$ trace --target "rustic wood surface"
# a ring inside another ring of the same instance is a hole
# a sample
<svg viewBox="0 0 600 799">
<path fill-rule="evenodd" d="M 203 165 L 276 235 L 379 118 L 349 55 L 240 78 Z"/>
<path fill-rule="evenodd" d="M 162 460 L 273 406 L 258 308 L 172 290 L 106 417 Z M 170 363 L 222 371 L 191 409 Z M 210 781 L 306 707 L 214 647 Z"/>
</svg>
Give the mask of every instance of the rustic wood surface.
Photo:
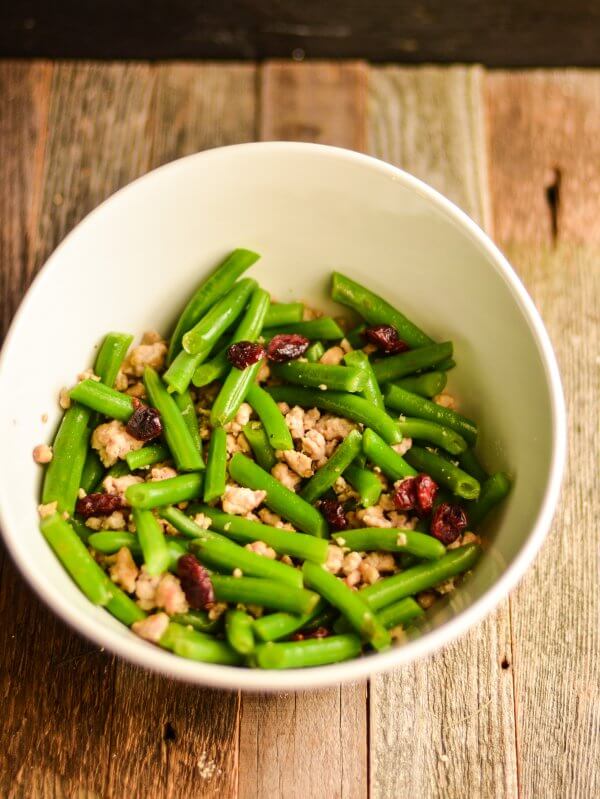
<svg viewBox="0 0 600 799">
<path fill-rule="evenodd" d="M 0 738 L 0 796 L 15 797 L 295 797 L 485 797 L 594 797 L 600 790 L 600 681 L 598 499 L 593 489 L 597 472 L 600 327 L 600 200 L 600 73 L 578 71 L 490 73 L 478 68 L 369 67 L 361 62 L 234 64 L 68 63 L 0 61 L 0 322 L 3 333 L 35 272 L 66 233 L 92 208 L 120 186 L 163 162 L 208 147 L 256 139 L 290 138 L 319 141 L 364 150 L 406 168 L 442 190 L 496 236 L 538 304 L 557 349 L 570 413 L 570 462 L 554 529 L 534 566 L 510 599 L 473 631 L 437 655 L 370 682 L 308 694 L 244 695 L 189 688 L 120 662 L 73 635 L 34 598 L 0 548 L 0 695 L 4 705 Z"/>
</svg>

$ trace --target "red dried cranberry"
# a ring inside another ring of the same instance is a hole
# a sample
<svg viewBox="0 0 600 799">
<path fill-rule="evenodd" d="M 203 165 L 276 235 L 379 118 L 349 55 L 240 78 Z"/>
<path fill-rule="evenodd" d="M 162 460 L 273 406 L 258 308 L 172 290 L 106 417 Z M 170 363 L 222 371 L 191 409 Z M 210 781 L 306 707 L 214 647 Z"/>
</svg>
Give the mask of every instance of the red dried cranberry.
<svg viewBox="0 0 600 799">
<path fill-rule="evenodd" d="M 163 428 L 159 412 L 154 408 L 148 406 L 138 402 L 132 415 L 127 423 L 126 428 L 127 432 L 133 437 L 141 441 L 150 441 L 160 436 Z"/>
<path fill-rule="evenodd" d="M 428 474 L 419 474 L 414 479 L 417 509 L 423 515 L 431 512 L 434 501 L 438 491 L 438 486 Z"/>
<path fill-rule="evenodd" d="M 395 487 L 393 497 L 393 501 L 396 508 L 401 511 L 406 511 L 415 510 L 417 503 L 415 477 L 407 477 L 398 483 Z"/>
<path fill-rule="evenodd" d="M 267 351 L 267 355 L 270 360 L 276 362 L 284 362 L 296 359 L 304 355 L 311 341 L 303 336 L 295 334 L 280 334 L 273 337 L 269 343 Z"/>
<path fill-rule="evenodd" d="M 198 610 L 204 609 L 214 603 L 215 598 L 213 586 L 209 575 L 203 565 L 192 554 L 186 554 L 179 558 L 177 566 L 177 573 L 190 608 Z"/>
<path fill-rule="evenodd" d="M 123 507 L 121 496 L 104 493 L 93 493 L 77 500 L 76 507 L 76 512 L 85 518 L 96 516 L 104 516 L 109 515 Z"/>
<path fill-rule="evenodd" d="M 296 632 L 292 637 L 292 641 L 300 641 L 310 639 L 319 639 L 327 637 L 331 634 L 328 629 L 324 627 L 319 627 L 312 631 Z"/>
<path fill-rule="evenodd" d="M 319 510 L 325 518 L 331 528 L 338 531 L 346 529 L 348 525 L 343 506 L 340 502 L 334 499 L 324 499 L 319 501 L 318 506 Z"/>
<path fill-rule="evenodd" d="M 455 541 L 467 526 L 467 520 L 465 512 L 460 506 L 447 503 L 441 503 L 435 510 L 431 521 L 430 530 L 431 534 L 447 546 Z"/>
<path fill-rule="evenodd" d="M 368 341 L 373 344 L 383 353 L 387 355 L 392 354 L 397 354 L 408 350 L 409 346 L 400 338 L 396 329 L 390 325 L 376 325 L 365 329 L 364 334 Z"/>
<path fill-rule="evenodd" d="M 239 341 L 230 345 L 227 350 L 227 357 L 231 364 L 240 370 L 243 370 L 257 362 L 264 357 L 265 351 L 262 345 L 256 342 L 244 341 Z"/>
</svg>

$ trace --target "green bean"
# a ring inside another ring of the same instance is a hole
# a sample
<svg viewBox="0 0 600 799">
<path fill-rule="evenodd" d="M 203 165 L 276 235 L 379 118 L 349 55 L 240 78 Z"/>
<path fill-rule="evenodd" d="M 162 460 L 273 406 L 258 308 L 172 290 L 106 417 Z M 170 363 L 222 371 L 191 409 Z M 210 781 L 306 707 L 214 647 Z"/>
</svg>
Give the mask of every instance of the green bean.
<svg viewBox="0 0 600 799">
<path fill-rule="evenodd" d="M 459 464 L 463 470 L 467 472 L 481 483 L 485 482 L 489 476 L 478 460 L 472 447 L 459 454 L 458 458 Z"/>
<path fill-rule="evenodd" d="M 123 591 L 114 584 L 111 589 L 113 595 L 105 606 L 106 610 L 124 624 L 129 627 L 135 622 L 146 618 L 146 613 Z"/>
<path fill-rule="evenodd" d="M 152 512 L 138 507 L 133 507 L 132 513 L 147 572 L 152 575 L 160 574 L 168 569 L 170 562 L 169 552 L 162 528 Z"/>
<path fill-rule="evenodd" d="M 317 639 L 310 639 L 296 642 L 266 643 L 256 647 L 254 658 L 258 666 L 265 669 L 287 669 L 311 667 L 329 664 L 348 660 L 358 656 L 361 652 L 361 642 L 358 636 L 349 634 Z"/>
<path fill-rule="evenodd" d="M 268 340 L 277 334 L 296 334 L 301 335 L 311 340 L 323 339 L 324 340 L 336 340 L 344 338 L 344 332 L 335 320 L 330 317 L 322 317 L 314 319 L 276 327 L 278 328 L 265 329 L 263 333 Z"/>
<path fill-rule="evenodd" d="M 203 499 L 207 503 L 217 499 L 221 497 L 225 491 L 227 466 L 227 434 L 223 428 L 214 428 L 212 431 L 208 450 L 207 467 L 205 475 Z"/>
<path fill-rule="evenodd" d="M 477 499 L 480 492 L 480 486 L 479 482 L 451 462 L 437 454 L 421 447 L 413 446 L 406 454 L 406 460 L 419 471 L 427 474 L 441 486 L 448 488 L 457 496 L 467 499 Z"/>
<path fill-rule="evenodd" d="M 269 440 L 263 425 L 257 421 L 251 421 L 243 427 L 243 433 L 251 448 L 254 456 L 259 465 L 265 470 L 270 472 L 277 462 L 274 451 L 269 442 Z"/>
<path fill-rule="evenodd" d="M 386 413 L 363 398 L 355 395 L 339 392 L 313 390 L 291 386 L 275 386 L 268 388 L 268 392 L 275 401 L 286 402 L 290 405 L 299 405 L 305 408 L 317 407 L 350 419 L 373 429 L 388 443 L 399 443 L 402 439 L 402 435 L 396 421 Z"/>
<path fill-rule="evenodd" d="M 362 323 L 347 333 L 346 337 L 352 347 L 356 350 L 362 349 L 367 344 L 365 337 L 366 324 Z"/>
<path fill-rule="evenodd" d="M 339 445 L 326 463 L 322 466 L 318 470 L 306 484 L 299 494 L 303 499 L 312 504 L 328 490 L 344 472 L 361 450 L 362 440 L 361 434 L 354 428 Z"/>
<path fill-rule="evenodd" d="M 386 406 L 403 414 L 429 420 L 457 431 L 469 444 L 474 444 L 477 437 L 477 427 L 474 422 L 458 413 L 417 395 L 408 392 L 396 385 L 388 385 L 384 397 Z"/>
<path fill-rule="evenodd" d="M 65 569 L 88 599 L 96 605 L 106 605 L 112 597 L 112 583 L 91 555 L 84 544 L 69 524 L 58 512 L 40 520 L 40 530 Z"/>
<path fill-rule="evenodd" d="M 196 448 L 200 452 L 202 452 L 202 442 L 200 438 L 198 420 L 193 400 L 188 389 L 184 392 L 174 394 L 175 403 L 179 409 L 189 431 Z"/>
<path fill-rule="evenodd" d="M 424 611 L 416 601 L 411 597 L 406 597 L 382 609 L 376 616 L 386 629 L 392 629 L 399 625 L 404 626 L 416 619 L 424 616 Z"/>
<path fill-rule="evenodd" d="M 229 610 L 226 615 L 225 620 L 225 632 L 227 640 L 232 649 L 242 655 L 249 655 L 254 649 L 255 644 L 253 630 L 253 619 L 245 612 L 238 610 Z"/>
<path fill-rule="evenodd" d="M 201 536 L 217 538 L 223 537 L 209 530 L 204 529 L 198 525 L 185 513 L 176 507 L 170 506 L 160 507 L 158 512 L 160 517 L 167 521 L 174 527 L 184 536 L 189 539 L 195 539 Z"/>
<path fill-rule="evenodd" d="M 393 449 L 372 429 L 366 429 L 363 435 L 363 439 L 362 443 L 363 451 L 369 461 L 380 468 L 384 475 L 393 481 L 402 479 L 409 476 L 413 476 L 417 474 L 416 470 L 411 467 L 402 456 Z"/>
<path fill-rule="evenodd" d="M 325 600 L 338 609 L 356 631 L 374 647 L 379 650 L 388 647 L 391 642 L 389 634 L 378 621 L 375 616 L 358 593 L 353 591 L 344 583 L 322 567 L 306 561 L 303 566 L 303 570 L 305 585 L 317 591 Z"/>
<path fill-rule="evenodd" d="M 171 337 L 168 355 L 168 364 L 172 362 L 180 350 L 183 335 L 194 326 L 207 311 L 213 305 L 227 292 L 231 289 L 237 279 L 261 257 L 252 251 L 241 249 L 236 249 L 227 257 L 199 287 L 188 302 L 179 318 Z"/>
<path fill-rule="evenodd" d="M 246 396 L 246 400 L 257 414 L 263 425 L 273 449 L 278 450 L 290 450 L 294 448 L 292 438 L 284 418 L 275 401 L 270 394 L 257 385 L 252 385 Z"/>
<path fill-rule="evenodd" d="M 383 398 L 378 381 L 368 356 L 361 350 L 353 350 L 345 355 L 344 361 L 350 366 L 354 366 L 359 368 L 365 373 L 366 379 L 361 392 L 363 397 L 377 407 L 383 410 L 385 409 Z"/>
<path fill-rule="evenodd" d="M 114 465 L 109 468 L 94 488 L 92 493 L 100 492 L 104 490 L 104 482 L 108 477 L 117 478 L 130 474 L 130 469 L 126 461 L 116 461 Z"/>
<path fill-rule="evenodd" d="M 89 546 L 103 554 L 110 555 L 117 553 L 123 547 L 129 549 L 133 557 L 138 559 L 144 557 L 138 536 L 125 531 L 102 531 L 90 534 L 88 541 Z M 187 552 L 187 543 L 170 536 L 166 536 L 165 540 L 169 554 L 169 570 L 175 571 L 179 558 Z"/>
<path fill-rule="evenodd" d="M 340 616 L 336 608 L 332 608 L 331 606 L 326 606 L 326 608 L 321 612 L 315 615 L 301 627 L 301 631 L 312 631 L 316 630 L 320 627 L 324 627 L 328 629 L 332 628 L 333 624 Z"/>
<path fill-rule="evenodd" d="M 359 467 L 355 462 L 347 467 L 343 475 L 344 477 L 359 495 L 361 505 L 366 508 L 377 504 L 383 487 L 381 482 L 375 473 L 370 470 Z"/>
<path fill-rule="evenodd" d="M 194 505 L 187 509 L 191 513 L 201 513 L 211 519 L 211 530 L 217 530 L 227 537 L 244 544 L 256 541 L 262 541 L 275 550 L 279 554 L 319 563 L 326 562 L 328 551 L 328 544 L 326 540 L 311 535 L 273 527 L 241 517 L 227 514 L 215 508 L 202 505 Z M 179 526 L 169 518 L 168 520 L 181 530 Z"/>
<path fill-rule="evenodd" d="M 264 320 L 264 328 L 275 328 L 290 324 L 296 323 L 302 321 L 304 309 L 304 304 L 300 302 L 282 303 L 276 303 L 272 302 Z"/>
<path fill-rule="evenodd" d="M 432 339 L 406 317 L 382 298 L 351 279 L 337 272 L 333 272 L 331 296 L 334 300 L 354 309 L 371 325 L 386 324 L 393 326 L 398 332 L 400 338 L 412 347 L 420 347 L 432 343 Z"/>
<path fill-rule="evenodd" d="M 452 341 L 438 344 L 432 344 L 381 359 L 374 363 L 373 368 L 375 374 L 380 384 L 410 375 L 422 369 L 435 366 L 452 354 L 453 348 Z"/>
<path fill-rule="evenodd" d="M 236 320 L 242 312 L 250 294 L 257 284 L 253 279 L 243 279 L 226 295 L 218 302 L 208 312 L 189 333 L 191 343 L 199 349 L 192 355 L 185 349 L 181 350 L 162 377 L 168 385 L 171 392 L 181 393 L 187 389 L 198 366 L 207 358 L 222 336 Z"/>
<path fill-rule="evenodd" d="M 417 375 L 408 376 L 396 381 L 395 384 L 407 391 L 427 398 L 430 398 L 442 392 L 445 387 L 447 380 L 447 376 L 445 372 L 441 371 L 433 371 Z"/>
<path fill-rule="evenodd" d="M 181 412 L 171 394 L 167 390 L 159 375 L 151 367 L 146 367 L 144 374 L 144 382 L 150 403 L 160 412 L 163 428 L 163 435 L 176 463 L 177 468 L 183 471 L 192 471 L 201 470 L 205 468 L 200 452 Z"/>
<path fill-rule="evenodd" d="M 363 589 L 359 592 L 361 596 L 372 610 L 377 611 L 405 597 L 414 595 L 438 585 L 450 578 L 454 577 L 472 568 L 479 556 L 480 552 L 479 546 L 471 544 L 450 551 L 438 560 L 416 565 L 392 576 L 381 580 Z"/>
<path fill-rule="evenodd" d="M 170 650 L 181 657 L 202 662 L 216 663 L 226 665 L 241 665 L 241 657 L 227 643 L 195 630 L 190 630 L 171 621 L 166 631 L 158 642 L 162 647 Z"/>
<path fill-rule="evenodd" d="M 133 340 L 133 336 L 127 334 L 115 332 L 110 332 L 105 337 L 99 350 L 94 367 L 95 374 L 100 377 L 101 382 L 112 388 L 122 363 Z"/>
<path fill-rule="evenodd" d="M 91 493 L 93 488 L 103 479 L 105 470 L 95 450 L 89 450 L 84 464 L 81 476 L 81 486 L 86 493 Z"/>
<path fill-rule="evenodd" d="M 71 526 L 79 538 L 87 545 L 89 538 L 92 533 L 92 529 L 88 527 L 80 520 L 75 517 L 72 517 L 68 520 Z"/>
<path fill-rule="evenodd" d="M 206 633 L 212 633 L 221 627 L 221 618 L 214 619 L 210 619 L 209 614 L 205 611 L 198 611 L 190 610 L 185 613 L 175 614 L 171 617 L 171 621 L 186 627 L 191 627 L 195 630 Z"/>
<path fill-rule="evenodd" d="M 214 357 L 198 366 L 193 373 L 192 382 L 196 387 L 202 387 L 222 378 L 226 375 L 231 366 L 227 356 L 228 349 L 233 340 L 218 351 Z"/>
<path fill-rule="evenodd" d="M 447 358 L 436 365 L 436 370 L 445 372 L 452 369 L 457 365 L 453 358 Z"/>
<path fill-rule="evenodd" d="M 467 444 L 463 437 L 455 431 L 449 428 L 428 420 L 402 417 L 399 422 L 399 426 L 402 433 L 405 437 L 410 438 L 417 439 L 442 448 L 451 454 L 457 455 L 467 449 Z"/>
<path fill-rule="evenodd" d="M 167 479 L 135 484 L 128 487 L 125 493 L 126 500 L 134 507 L 147 510 L 194 499 L 197 499 L 202 489 L 203 481 L 203 475 L 199 473 L 189 473 Z"/>
<path fill-rule="evenodd" d="M 314 363 L 319 362 L 325 351 L 324 345 L 320 341 L 316 341 L 310 345 L 306 351 L 305 356 L 308 362 Z"/>
<path fill-rule="evenodd" d="M 125 458 L 126 463 L 131 471 L 138 469 L 145 468 L 170 458 L 170 453 L 167 447 L 161 444 L 149 444 L 141 449 L 128 452 Z"/>
<path fill-rule="evenodd" d="M 232 366 L 212 406 L 210 419 L 213 427 L 225 425 L 235 416 L 250 387 L 254 383 L 262 364 L 261 360 L 243 369 Z M 254 341 L 258 338 L 269 303 L 269 293 L 259 288 L 253 292 L 244 320 L 244 324 L 247 332 L 245 340 Z"/>
<path fill-rule="evenodd" d="M 280 515 L 302 531 L 320 538 L 326 537 L 327 525 L 321 514 L 305 500 L 284 486 L 277 480 L 255 463 L 238 451 L 233 456 L 229 463 L 229 470 L 231 477 L 241 485 L 256 490 L 266 490 L 265 504 L 272 510 Z"/>
<path fill-rule="evenodd" d="M 321 598 L 310 612 L 300 616 L 282 612 L 277 612 L 262 616 L 254 621 L 254 632 L 263 642 L 274 641 L 288 636 L 312 622 L 324 612 L 329 605 Z"/>
<path fill-rule="evenodd" d="M 510 478 L 504 472 L 498 472 L 489 477 L 486 481 L 481 484 L 481 491 L 479 497 L 475 502 L 466 504 L 465 507 L 469 524 L 474 526 L 480 524 L 490 511 L 506 497 L 510 490 L 511 486 Z"/>
<path fill-rule="evenodd" d="M 127 423 L 133 412 L 133 398 L 102 383 L 90 379 L 86 379 L 75 386 L 69 393 L 71 399 L 105 416 Z"/>
<path fill-rule="evenodd" d="M 297 588 L 302 588 L 302 576 L 299 570 L 280 562 L 258 554 L 228 540 L 215 540 L 214 535 L 210 537 L 202 536 L 192 540 L 190 544 L 191 549 L 201 562 L 221 572 L 233 572 L 238 568 L 245 576 L 262 578 Z"/>
<path fill-rule="evenodd" d="M 262 607 L 286 611 L 290 613 L 300 615 L 308 613 L 313 609 L 319 600 L 318 594 L 303 588 L 296 588 L 286 587 L 284 591 L 280 582 L 260 578 L 246 577 L 239 578 L 213 574 L 211 579 L 217 601 L 258 605 Z"/>
<path fill-rule="evenodd" d="M 333 538 L 339 546 L 346 546 L 355 551 L 374 551 L 407 552 L 425 560 L 437 560 L 445 554 L 446 550 L 442 543 L 430 535 L 405 529 L 359 528 L 333 534 Z"/>
<path fill-rule="evenodd" d="M 272 371 L 275 376 L 290 383 L 317 388 L 351 392 L 361 392 L 365 385 L 367 376 L 364 371 L 356 367 L 305 362 L 296 360 L 272 365 Z"/>
<path fill-rule="evenodd" d="M 73 514 L 88 449 L 90 410 L 78 404 L 73 404 L 64 414 L 53 443 L 53 457 L 45 471 L 42 493 L 42 503 L 46 504 L 56 501 L 58 511 Z"/>
</svg>

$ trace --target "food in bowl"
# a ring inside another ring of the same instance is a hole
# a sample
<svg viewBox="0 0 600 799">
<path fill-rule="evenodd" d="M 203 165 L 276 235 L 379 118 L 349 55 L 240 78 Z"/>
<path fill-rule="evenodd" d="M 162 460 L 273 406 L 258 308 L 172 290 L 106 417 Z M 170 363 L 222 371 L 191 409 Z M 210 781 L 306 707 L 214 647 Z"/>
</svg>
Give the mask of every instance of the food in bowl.
<svg viewBox="0 0 600 799">
<path fill-rule="evenodd" d="M 186 658 L 207 662 L 274 669 L 318 666 L 385 649 L 474 566 L 483 546 L 476 528 L 511 489 L 506 473 L 486 474 L 474 453 L 477 425 L 456 410 L 454 398 L 444 392 L 448 371 L 454 367 L 452 342 L 437 343 L 382 298 L 336 271 L 332 279 L 332 298 L 360 315 L 361 324 L 348 331 L 346 321 L 324 316 L 298 302 L 276 303 L 254 279 L 242 276 L 260 257 L 249 250 L 237 249 L 200 285 L 182 312 L 168 342 L 152 331 L 131 351 L 132 335 L 110 332 L 101 345 L 93 368 L 81 373 L 77 385 L 59 396 L 64 415 L 52 445 L 40 444 L 33 457 L 46 466 L 39 509 L 41 531 L 67 571 L 91 602 L 104 607 L 140 637 Z"/>
</svg>

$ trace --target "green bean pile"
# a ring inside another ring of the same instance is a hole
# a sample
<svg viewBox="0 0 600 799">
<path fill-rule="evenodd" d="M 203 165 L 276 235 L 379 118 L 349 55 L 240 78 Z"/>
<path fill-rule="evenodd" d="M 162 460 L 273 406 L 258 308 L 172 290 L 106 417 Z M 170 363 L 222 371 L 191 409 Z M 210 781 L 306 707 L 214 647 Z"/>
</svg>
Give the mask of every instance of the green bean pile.
<svg viewBox="0 0 600 799">
<path fill-rule="evenodd" d="M 319 315 L 299 302 L 277 303 L 246 272 L 260 256 L 240 248 L 231 253 L 196 290 L 178 318 L 168 342 L 148 333 L 137 348 L 130 334 L 110 332 L 102 342 L 94 365 L 60 401 L 65 410 L 51 448 L 41 444 L 33 454 L 45 467 L 40 508 L 40 530 L 70 576 L 91 602 L 104 608 L 140 636 L 186 659 L 274 670 L 325 665 L 387 648 L 422 618 L 429 607 L 475 565 L 482 548 L 476 529 L 509 492 L 511 480 L 502 472 L 487 474 L 475 454 L 478 425 L 455 410 L 451 396 L 443 394 L 449 370 L 454 367 L 452 342 L 436 342 L 381 297 L 340 273 L 333 273 L 331 298 L 361 317 L 358 324 Z"/>
</svg>

